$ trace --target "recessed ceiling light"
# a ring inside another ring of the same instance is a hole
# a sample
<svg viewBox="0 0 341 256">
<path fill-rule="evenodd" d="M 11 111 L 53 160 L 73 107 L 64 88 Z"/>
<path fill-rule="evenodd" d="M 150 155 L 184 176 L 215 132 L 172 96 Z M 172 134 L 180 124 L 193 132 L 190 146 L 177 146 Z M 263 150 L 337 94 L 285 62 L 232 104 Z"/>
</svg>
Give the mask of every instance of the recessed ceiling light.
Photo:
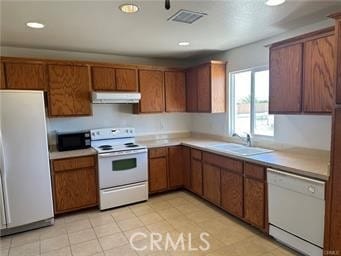
<svg viewBox="0 0 341 256">
<path fill-rule="evenodd" d="M 182 41 L 184 42 L 179 42 L 178 45 L 181 46 L 186 46 L 190 45 L 190 43 L 186 41 Z"/>
<path fill-rule="evenodd" d="M 267 0 L 265 3 L 266 5 L 271 6 L 277 6 L 282 4 L 285 3 L 286 0 Z"/>
<path fill-rule="evenodd" d="M 119 7 L 119 8 L 122 12 L 127 13 L 134 13 L 138 11 L 139 9 L 137 5 L 131 4 L 124 4 Z"/>
<path fill-rule="evenodd" d="M 44 24 L 36 22 L 27 22 L 26 25 L 27 26 L 31 28 L 38 29 L 44 28 L 45 26 Z"/>
</svg>

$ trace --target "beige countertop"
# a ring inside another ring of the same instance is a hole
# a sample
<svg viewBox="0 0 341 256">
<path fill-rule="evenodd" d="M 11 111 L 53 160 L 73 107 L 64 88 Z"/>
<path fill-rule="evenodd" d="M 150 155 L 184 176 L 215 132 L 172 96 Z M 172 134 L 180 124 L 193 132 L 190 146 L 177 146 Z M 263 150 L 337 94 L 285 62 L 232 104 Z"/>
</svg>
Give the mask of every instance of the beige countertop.
<svg viewBox="0 0 341 256">
<path fill-rule="evenodd" d="M 329 176 L 329 169 L 330 153 L 329 151 L 305 149 L 301 148 L 291 148 L 278 150 L 268 153 L 250 156 L 238 156 L 216 150 L 211 148 L 212 145 L 224 143 L 225 141 L 213 139 L 207 139 L 195 137 L 190 137 L 186 138 L 141 141 L 138 143 L 145 145 L 149 148 L 168 146 L 183 145 L 214 153 L 250 162 L 267 166 L 267 167 L 276 168 L 284 171 L 322 180 L 328 180 Z"/>
<path fill-rule="evenodd" d="M 193 137 L 176 138 L 153 140 L 138 140 L 138 143 L 145 145 L 149 148 L 182 145 L 229 157 L 267 166 L 267 167 L 276 168 L 284 171 L 322 180 L 328 180 L 329 176 L 329 170 L 330 152 L 321 150 L 315 150 L 299 148 L 289 148 L 277 150 L 273 152 L 250 156 L 239 156 L 216 150 L 209 146 L 226 142 L 228 142 L 223 140 L 200 137 L 192 136 Z M 50 147 L 50 159 L 52 160 L 98 154 L 93 148 L 78 150 L 67 151 L 61 152 L 57 151 L 55 147 Z"/>
<path fill-rule="evenodd" d="M 78 150 L 62 151 L 58 151 L 53 145 L 50 149 L 49 157 L 51 161 L 52 160 L 67 158 L 78 157 L 82 156 L 93 155 L 97 154 L 97 152 L 96 150 L 92 148 Z"/>
</svg>

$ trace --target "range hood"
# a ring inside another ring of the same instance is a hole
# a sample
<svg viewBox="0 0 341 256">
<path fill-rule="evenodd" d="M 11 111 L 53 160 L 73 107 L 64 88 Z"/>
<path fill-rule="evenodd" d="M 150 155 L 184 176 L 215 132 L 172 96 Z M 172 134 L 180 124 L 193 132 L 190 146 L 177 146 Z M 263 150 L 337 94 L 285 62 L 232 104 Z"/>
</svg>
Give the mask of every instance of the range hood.
<svg viewBox="0 0 341 256">
<path fill-rule="evenodd" d="M 92 92 L 92 103 L 100 104 L 127 103 L 138 103 L 141 98 L 141 94 L 136 92 Z"/>
</svg>

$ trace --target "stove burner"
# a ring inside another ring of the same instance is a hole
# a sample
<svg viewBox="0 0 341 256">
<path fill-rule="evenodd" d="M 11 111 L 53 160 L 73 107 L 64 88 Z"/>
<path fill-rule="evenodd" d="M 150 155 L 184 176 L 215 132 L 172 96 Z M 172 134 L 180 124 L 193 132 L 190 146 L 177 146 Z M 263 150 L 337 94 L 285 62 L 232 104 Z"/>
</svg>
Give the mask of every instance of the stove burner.
<svg viewBox="0 0 341 256">
<path fill-rule="evenodd" d="M 98 147 L 99 149 L 104 150 L 110 150 L 114 148 L 110 145 L 102 145 Z"/>
<path fill-rule="evenodd" d="M 128 144 L 130 145 L 126 145 L 126 147 L 131 148 L 138 147 L 138 145 L 134 144 Z"/>
<path fill-rule="evenodd" d="M 134 143 L 130 142 L 131 143 L 126 143 L 124 144 L 125 146 L 134 145 Z"/>
</svg>

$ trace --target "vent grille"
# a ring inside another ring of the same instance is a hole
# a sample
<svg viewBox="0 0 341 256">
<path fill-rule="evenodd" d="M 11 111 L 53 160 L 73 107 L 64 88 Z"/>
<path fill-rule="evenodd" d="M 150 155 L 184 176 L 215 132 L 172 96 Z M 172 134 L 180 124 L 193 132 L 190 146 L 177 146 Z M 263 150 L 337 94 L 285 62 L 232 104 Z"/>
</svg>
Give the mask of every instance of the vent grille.
<svg viewBox="0 0 341 256">
<path fill-rule="evenodd" d="M 185 23 L 190 24 L 191 24 L 204 16 L 208 14 L 204 13 L 202 13 L 181 9 L 168 19 L 168 20 Z"/>
</svg>

